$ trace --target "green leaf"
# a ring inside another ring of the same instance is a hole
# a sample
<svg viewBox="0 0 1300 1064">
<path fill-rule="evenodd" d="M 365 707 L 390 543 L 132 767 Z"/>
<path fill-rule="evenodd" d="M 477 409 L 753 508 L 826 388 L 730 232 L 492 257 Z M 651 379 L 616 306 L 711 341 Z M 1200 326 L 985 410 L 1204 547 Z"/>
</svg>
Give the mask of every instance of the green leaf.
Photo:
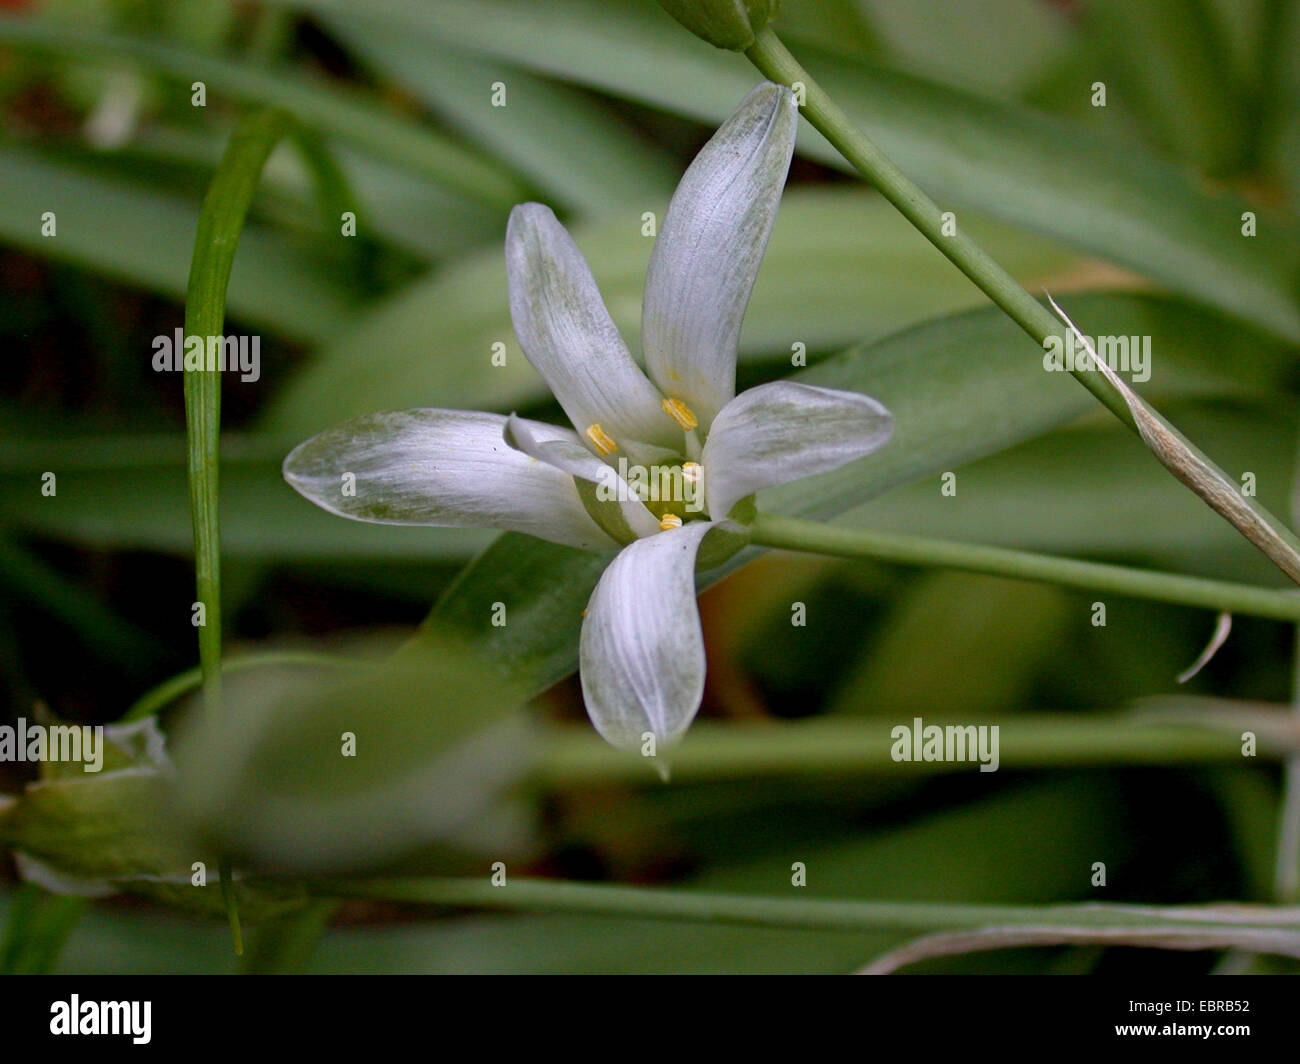
<svg viewBox="0 0 1300 1064">
<path fill-rule="evenodd" d="M 1164 569 L 1261 584 L 1277 584 L 1276 569 L 1256 552 L 1242 549 L 1242 538 L 1134 447 L 1132 437 L 1119 426 L 1091 422 L 977 461 L 959 473 L 957 495 L 942 498 L 934 481 L 920 481 L 845 514 L 842 522 L 885 532 L 912 533 L 1070 556 L 1095 555 L 1156 565 Z M 1291 449 L 1276 444 L 1295 435 L 1295 414 L 1250 406 L 1239 409 L 1218 405 L 1175 406 L 1170 411 L 1193 438 L 1210 439 L 1230 470 L 1252 473 L 1260 499 L 1284 513 L 1293 467 Z"/>
<path fill-rule="evenodd" d="M 1094 407 L 1087 392 L 1064 374 L 1043 371 L 1043 354 L 1001 313 L 987 308 L 914 327 L 867 349 L 858 348 L 808 370 L 798 378 L 823 386 L 863 391 L 882 401 L 895 417 L 896 429 L 890 444 L 877 453 L 833 472 L 780 487 L 759 499 L 768 509 L 806 516 L 828 516 L 864 502 L 887 489 L 1003 449 L 1063 423 Z M 1261 346 L 1256 332 L 1229 325 L 1212 316 L 1190 311 L 1181 301 L 1143 295 L 1097 293 L 1068 297 L 1063 304 L 1087 335 L 1151 337 L 1154 384 L 1136 386 L 1146 395 L 1204 394 L 1221 386 L 1227 365 L 1254 384 L 1257 396 L 1278 385 L 1280 345 Z M 1242 354 L 1236 362 L 1224 361 L 1225 344 Z M 1148 461 L 1134 440 L 1134 455 Z"/>
<path fill-rule="evenodd" d="M 778 31 L 824 47 L 831 47 L 852 53 L 868 53 L 879 49 L 880 41 L 874 19 L 867 17 L 866 5 L 859 0 L 821 0 L 816 4 L 798 3 L 783 4 L 772 24 Z"/>
<path fill-rule="evenodd" d="M 1061 60 L 1068 29 L 1064 19 L 1047 5 L 1031 0 L 1001 0 L 994 15 L 986 0 L 931 0 L 924 4 L 900 4 L 882 0 L 859 0 L 860 9 L 868 15 L 887 55 L 902 68 L 931 79 L 991 95 L 1010 96 Z M 782 22 L 776 27 L 783 37 L 800 38 L 800 27 Z M 834 42 L 818 40 L 809 42 L 828 47 Z M 996 19 L 996 32 L 989 32 L 991 20 Z"/>
<path fill-rule="evenodd" d="M 505 220 L 501 211 L 476 203 L 434 185 L 410 170 L 340 144 L 334 152 L 347 189 L 354 197 L 346 206 L 357 214 L 358 236 L 402 250 L 428 261 L 456 255 L 504 232 Z M 291 262 L 309 265 L 332 279 L 328 261 L 339 257 L 338 236 L 341 224 L 338 214 L 323 215 L 314 180 L 300 153 L 284 147 L 269 158 L 252 211 L 266 224 L 272 223 L 296 235 L 305 233 L 313 238 L 306 253 L 296 250 Z M 216 166 L 225 143 L 220 131 L 169 123 L 161 119 L 138 131 L 128 146 L 93 157 L 98 168 L 138 179 L 143 174 L 183 172 L 204 180 Z"/>
<path fill-rule="evenodd" d="M 408 89 L 469 140 L 516 168 L 542 191 L 550 202 L 582 215 L 622 212 L 636 218 L 646 202 L 667 201 L 677 180 L 670 158 L 646 143 L 610 111 L 578 90 L 533 76 L 511 64 L 474 58 L 345 14 L 328 17 L 325 23 L 371 66 Z M 493 87 L 500 82 L 504 96 L 501 107 L 492 103 Z"/>
<path fill-rule="evenodd" d="M 1026 704 L 1027 687 L 1036 677 L 1042 658 L 1058 649 L 1067 633 L 1070 599 L 1057 588 L 978 575 L 936 572 L 924 574 L 891 602 L 884 623 L 873 629 L 858 664 L 835 687 L 826 712 L 865 715 L 883 719 L 908 720 L 914 715 L 985 721 L 1003 717 L 1010 708 Z M 944 669 L 931 668 L 934 646 L 944 646 Z"/>
<path fill-rule="evenodd" d="M 1098 79 L 1107 81 L 1108 100 L 1112 94 L 1139 118 L 1148 137 L 1171 155 L 1189 160 L 1208 172 L 1229 172 L 1240 162 L 1248 123 L 1242 91 L 1231 65 L 1229 45 L 1208 0 L 1146 0 L 1138 4 L 1117 0 L 1092 0 L 1084 11 L 1083 25 L 1096 55 Z"/>
</svg>

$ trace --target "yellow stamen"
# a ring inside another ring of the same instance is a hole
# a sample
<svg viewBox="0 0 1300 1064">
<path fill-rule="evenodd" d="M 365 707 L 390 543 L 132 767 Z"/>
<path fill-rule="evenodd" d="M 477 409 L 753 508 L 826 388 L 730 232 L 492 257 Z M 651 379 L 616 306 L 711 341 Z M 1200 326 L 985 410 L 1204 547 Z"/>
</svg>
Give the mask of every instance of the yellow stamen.
<svg viewBox="0 0 1300 1064">
<path fill-rule="evenodd" d="M 697 427 L 698 421 L 694 413 L 678 398 L 668 398 L 663 400 L 662 406 L 665 412 L 685 431 L 691 431 Z"/>
<path fill-rule="evenodd" d="M 598 422 L 591 425 L 586 429 L 585 434 L 595 447 L 598 453 L 603 457 L 612 454 L 619 446 L 603 429 Z"/>
<path fill-rule="evenodd" d="M 699 482 L 703 473 L 702 466 L 698 463 L 691 461 L 687 461 L 681 466 L 681 470 L 683 478 L 686 482 L 694 484 Z"/>
<path fill-rule="evenodd" d="M 682 527 L 682 519 L 677 515 L 670 513 L 666 513 L 660 520 L 659 527 L 661 531 L 666 531 Z"/>
</svg>

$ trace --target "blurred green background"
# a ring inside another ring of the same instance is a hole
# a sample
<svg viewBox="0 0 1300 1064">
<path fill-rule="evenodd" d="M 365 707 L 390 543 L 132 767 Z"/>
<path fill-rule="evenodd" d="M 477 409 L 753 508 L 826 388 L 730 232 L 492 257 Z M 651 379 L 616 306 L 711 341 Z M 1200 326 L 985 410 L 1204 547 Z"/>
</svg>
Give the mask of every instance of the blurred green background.
<svg viewBox="0 0 1300 1064">
<path fill-rule="evenodd" d="M 821 767 L 776 755 L 738 771 L 716 752 L 754 729 L 828 725 L 880 747 L 897 722 L 1114 721 L 1149 695 L 1212 696 L 1230 713 L 1292 700 L 1293 634 L 1286 625 L 1238 617 L 1228 643 L 1189 685 L 1174 682 L 1209 639 L 1212 615 L 1109 597 L 1106 627 L 1091 624 L 1093 595 L 970 575 L 768 554 L 739 569 L 701 597 L 710 673 L 699 729 L 687 737 L 679 777 L 667 788 L 589 735 L 573 668 L 577 615 L 597 569 L 578 553 L 476 531 L 367 526 L 334 518 L 296 496 L 278 472 L 289 446 L 356 413 L 430 405 L 559 417 L 518 348 L 507 314 L 502 234 L 513 203 L 542 199 L 570 226 L 634 351 L 646 261 L 645 211 L 661 217 L 678 175 L 758 76 L 745 59 L 698 42 L 649 0 L 295 0 L 281 4 L 208 0 L 7 0 L 0 8 L 0 470 L 0 724 L 45 708 L 62 720 L 106 724 L 197 659 L 181 376 L 151 369 L 152 339 L 178 328 L 199 207 L 235 119 L 250 105 L 282 106 L 297 123 L 267 164 L 232 273 L 227 331 L 261 337 L 261 379 L 223 382 L 222 535 L 226 654 L 322 651 L 373 659 L 439 608 L 422 681 L 383 689 L 287 669 L 230 682 L 243 730 L 199 767 L 205 824 L 257 866 L 484 875 L 498 858 L 516 874 L 788 897 L 793 861 L 809 868 L 800 896 L 986 903 L 1271 901 L 1274 855 L 1282 771 L 1274 758 L 1169 755 L 936 773 L 899 765 Z M 784 0 L 780 36 L 857 122 L 1034 294 L 1049 288 L 1086 332 L 1150 335 L 1154 369 L 1143 393 L 1233 474 L 1253 473 L 1261 502 L 1290 514 L 1300 376 L 1296 197 L 1300 189 L 1300 24 L 1289 0 Z M 880 459 L 772 496 L 771 506 L 862 525 L 1281 586 L 1281 578 L 1066 377 L 1041 372 L 1041 354 L 806 126 L 742 338 L 742 385 L 786 375 L 801 344 L 813 375 L 875 394 L 896 412 L 900 433 Z M 617 917 L 481 913 L 353 900 L 255 927 L 249 967 L 324 972 L 845 971 L 907 937 L 701 926 Z M 240 968 L 221 920 L 186 912 L 123 876 L 125 889 L 86 908 L 49 964 L 64 972 L 222 972 Z M 1211 954 L 1075 948 L 1004 951 L 932 963 L 918 970 L 1201 973 L 1224 962 Z M 350 713 L 381 730 L 370 778 L 330 776 L 321 738 Z M 8 856 L 0 864 L 9 961 L 49 901 L 23 891 Z M 489 686 L 437 643 L 467 635 L 511 691 Z M 490 716 L 499 728 L 478 760 L 452 748 Z M 509 593 L 520 621 L 485 635 L 486 605 Z M 32 766 L 0 763 L 0 793 L 19 794 Z M 524 724 L 503 710 L 535 694 Z"/>
</svg>

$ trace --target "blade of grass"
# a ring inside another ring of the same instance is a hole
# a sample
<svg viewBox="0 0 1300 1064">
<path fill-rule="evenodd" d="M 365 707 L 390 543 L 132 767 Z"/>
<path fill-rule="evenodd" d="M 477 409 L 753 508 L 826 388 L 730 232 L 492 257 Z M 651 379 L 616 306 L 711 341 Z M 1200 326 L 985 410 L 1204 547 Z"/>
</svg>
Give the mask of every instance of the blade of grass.
<svg viewBox="0 0 1300 1064">
<path fill-rule="evenodd" d="M 290 124 L 287 114 L 277 110 L 256 110 L 245 117 L 237 127 L 206 196 L 199 218 L 186 297 L 185 336 L 203 338 L 220 337 L 224 328 L 226 292 L 242 228 L 265 161 Z M 221 371 L 216 368 L 185 368 L 184 379 L 191 512 L 194 534 L 197 601 L 206 611 L 198 630 L 204 709 L 212 717 L 221 713 L 221 591 L 219 514 L 219 466 Z M 242 935 L 227 863 L 221 861 L 220 876 L 236 954 L 242 954 Z"/>
</svg>

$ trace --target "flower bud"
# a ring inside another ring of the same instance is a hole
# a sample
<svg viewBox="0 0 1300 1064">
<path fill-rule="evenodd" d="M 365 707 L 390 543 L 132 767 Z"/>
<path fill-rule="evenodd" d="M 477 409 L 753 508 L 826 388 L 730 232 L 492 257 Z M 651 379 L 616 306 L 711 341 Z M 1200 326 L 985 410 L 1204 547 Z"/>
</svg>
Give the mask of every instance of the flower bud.
<svg viewBox="0 0 1300 1064">
<path fill-rule="evenodd" d="M 693 33 L 717 47 L 734 51 L 744 51 L 754 44 L 756 36 L 776 14 L 781 0 L 660 0 L 661 6 L 680 23 Z"/>
</svg>

